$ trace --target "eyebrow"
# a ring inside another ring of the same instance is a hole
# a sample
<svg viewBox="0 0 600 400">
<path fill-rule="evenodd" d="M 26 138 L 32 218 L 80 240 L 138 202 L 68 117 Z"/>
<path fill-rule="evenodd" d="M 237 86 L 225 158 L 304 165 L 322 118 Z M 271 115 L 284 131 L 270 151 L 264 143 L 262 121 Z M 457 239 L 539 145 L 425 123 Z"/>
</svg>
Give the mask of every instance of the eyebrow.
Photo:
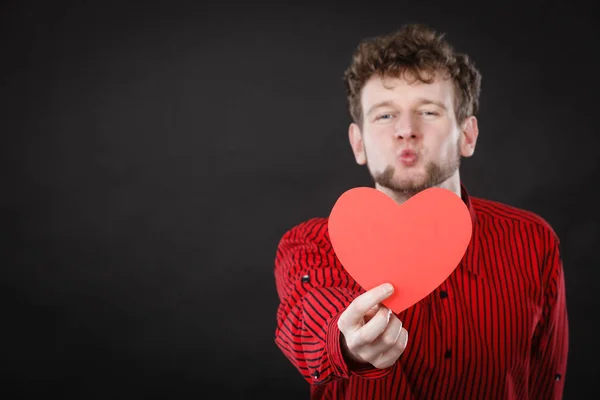
<svg viewBox="0 0 600 400">
<path fill-rule="evenodd" d="M 386 101 L 382 101 L 375 104 L 369 108 L 365 115 L 369 116 L 377 109 L 383 107 L 390 106 L 388 107 L 393 107 L 394 105 L 393 101 L 387 100 Z M 442 109 L 447 111 L 447 107 L 444 103 L 437 101 L 425 98 L 418 98 L 418 105 L 427 105 L 431 104 L 441 108 Z"/>
<path fill-rule="evenodd" d="M 437 101 L 425 98 L 420 98 L 418 104 L 423 105 L 433 104 L 434 105 L 439 107 L 444 110 L 447 110 L 447 106 L 444 103 Z"/>
</svg>

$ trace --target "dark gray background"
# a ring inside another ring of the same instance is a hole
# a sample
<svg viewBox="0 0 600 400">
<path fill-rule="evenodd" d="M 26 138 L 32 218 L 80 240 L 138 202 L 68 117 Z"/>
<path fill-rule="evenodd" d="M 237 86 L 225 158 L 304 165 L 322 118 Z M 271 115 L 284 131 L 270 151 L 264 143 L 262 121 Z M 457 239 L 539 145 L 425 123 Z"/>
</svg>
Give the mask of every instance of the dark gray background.
<svg viewBox="0 0 600 400">
<path fill-rule="evenodd" d="M 454 46 L 474 58 L 483 75 L 479 143 L 474 157 L 464 162 L 461 175 L 470 193 L 534 211 L 548 220 L 562 239 L 571 329 L 571 345 L 565 399 L 598 397 L 599 334 L 594 329 L 599 307 L 598 203 L 598 32 L 592 3 L 539 1 L 492 6 L 474 3 L 397 1 L 336 5 L 326 3 L 285 5 L 179 2 L 128 5 L 118 2 L 2 2 L 0 25 L 1 44 L 2 232 L 1 327 L 2 391 L 20 394 L 10 398 L 35 398 L 53 394 L 60 398 L 103 399 L 206 398 L 207 388 L 219 389 L 221 398 L 308 398 L 308 387 L 273 343 L 277 302 L 272 266 L 278 240 L 288 227 L 310 217 L 327 215 L 338 196 L 352 186 L 371 185 L 366 170 L 355 165 L 347 138 L 348 115 L 341 77 L 360 38 L 390 32 L 406 22 L 424 22 L 445 33 Z"/>
</svg>

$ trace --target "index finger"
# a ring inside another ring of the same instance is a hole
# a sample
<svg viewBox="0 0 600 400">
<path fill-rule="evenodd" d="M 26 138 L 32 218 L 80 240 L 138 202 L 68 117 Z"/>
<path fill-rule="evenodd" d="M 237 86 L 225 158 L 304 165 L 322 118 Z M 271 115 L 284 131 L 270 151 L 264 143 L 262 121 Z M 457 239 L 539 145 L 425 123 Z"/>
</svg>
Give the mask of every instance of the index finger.
<svg viewBox="0 0 600 400">
<path fill-rule="evenodd" d="M 391 295 L 394 289 L 392 285 L 388 283 L 385 283 L 381 285 L 371 289 L 357 297 L 347 308 L 341 317 L 339 323 L 344 326 L 351 326 L 358 325 L 367 312 L 379 303 Z"/>
</svg>

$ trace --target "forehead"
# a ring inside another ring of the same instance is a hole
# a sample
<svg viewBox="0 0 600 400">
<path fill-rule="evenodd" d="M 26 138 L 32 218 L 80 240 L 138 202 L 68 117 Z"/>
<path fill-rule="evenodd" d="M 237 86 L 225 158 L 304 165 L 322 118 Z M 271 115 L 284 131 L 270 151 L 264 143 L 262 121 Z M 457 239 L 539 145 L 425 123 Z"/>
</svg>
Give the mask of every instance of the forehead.
<svg viewBox="0 0 600 400">
<path fill-rule="evenodd" d="M 437 74 L 431 83 L 425 83 L 408 75 L 400 77 L 386 77 L 382 78 L 377 75 L 372 76 L 367 82 L 363 88 L 361 99 L 363 110 L 367 110 L 371 105 L 383 101 L 390 100 L 401 105 L 408 105 L 413 102 L 419 101 L 426 99 L 444 103 L 450 110 L 452 106 L 454 90 L 452 80 L 441 76 Z"/>
</svg>

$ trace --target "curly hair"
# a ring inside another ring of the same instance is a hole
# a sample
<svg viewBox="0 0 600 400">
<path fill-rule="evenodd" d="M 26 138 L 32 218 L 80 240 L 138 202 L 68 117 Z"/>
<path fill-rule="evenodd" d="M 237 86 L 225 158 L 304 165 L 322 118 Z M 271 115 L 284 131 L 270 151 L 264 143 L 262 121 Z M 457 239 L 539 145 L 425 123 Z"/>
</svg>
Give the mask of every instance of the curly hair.
<svg viewBox="0 0 600 400">
<path fill-rule="evenodd" d="M 424 83 L 432 83 L 436 75 L 442 73 L 445 78 L 452 78 L 454 85 L 454 104 L 456 120 L 460 123 L 469 116 L 477 113 L 479 106 L 479 98 L 481 82 L 481 75 L 467 55 L 455 52 L 442 35 L 422 24 L 407 24 L 395 32 L 385 35 L 366 39 L 360 42 L 353 55 L 351 64 L 343 74 L 350 114 L 354 122 L 362 127 L 363 119 L 360 96 L 364 86 L 369 79 L 376 74 L 381 77 L 401 77 L 407 72 L 413 77 Z"/>
</svg>

